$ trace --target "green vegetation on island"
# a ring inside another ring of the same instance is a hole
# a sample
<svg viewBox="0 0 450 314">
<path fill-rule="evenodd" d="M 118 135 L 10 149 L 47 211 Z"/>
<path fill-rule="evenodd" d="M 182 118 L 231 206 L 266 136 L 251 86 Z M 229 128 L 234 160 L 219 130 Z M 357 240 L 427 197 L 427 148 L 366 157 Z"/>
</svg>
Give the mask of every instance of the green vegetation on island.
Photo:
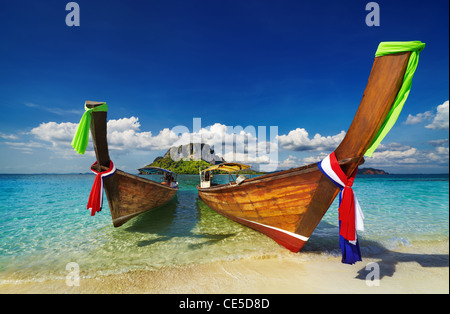
<svg viewBox="0 0 450 314">
<path fill-rule="evenodd" d="M 208 168 L 212 166 L 212 164 L 203 160 L 196 161 L 192 160 L 183 160 L 175 161 L 169 156 L 165 157 L 157 157 L 152 163 L 147 165 L 146 167 L 150 166 L 155 167 L 166 169 L 178 174 L 199 174 L 199 170 L 203 170 Z M 261 172 L 255 171 L 251 169 L 246 169 L 239 172 L 241 174 L 263 174 L 266 172 Z M 227 174 L 227 172 L 220 171 L 219 174 Z"/>
<path fill-rule="evenodd" d="M 178 174 L 198 174 L 200 169 L 205 169 L 211 166 L 211 164 L 203 160 L 198 161 L 184 160 L 175 161 L 169 156 L 165 157 L 157 157 L 152 164 L 146 165 L 149 166 L 158 167 L 166 169 Z"/>
<path fill-rule="evenodd" d="M 146 167 L 157 167 L 172 171 L 173 172 L 179 174 L 199 174 L 199 171 L 206 169 L 215 164 L 225 163 L 225 160 L 215 154 L 213 149 L 207 144 L 193 143 L 189 144 L 183 145 L 176 147 L 172 147 L 166 152 L 164 156 L 157 157 L 152 163 L 145 166 Z M 266 172 L 259 172 L 251 169 L 248 169 L 238 172 L 242 174 L 263 174 Z M 219 174 L 226 174 L 227 172 L 220 171 Z"/>
<path fill-rule="evenodd" d="M 157 157 L 152 163 L 145 166 L 157 167 L 169 170 L 178 174 L 199 174 L 199 171 L 206 169 L 215 164 L 226 162 L 224 159 L 215 155 L 214 150 L 210 148 L 208 144 L 188 144 L 186 145 L 181 145 L 177 147 L 172 147 L 162 156 Z M 387 175 L 388 173 L 380 169 L 368 168 L 360 168 L 357 174 Z M 250 168 L 238 172 L 241 174 L 265 174 L 266 172 L 255 171 Z M 215 171 L 215 173 L 223 174 L 227 174 L 227 172 L 221 171 Z"/>
<path fill-rule="evenodd" d="M 169 170 L 178 174 L 199 174 L 199 171 L 207 168 L 214 164 L 224 162 L 224 160 L 216 155 L 215 155 L 214 151 L 208 144 L 198 143 L 191 143 L 189 144 L 171 147 L 163 156 L 158 157 L 150 164 L 146 166 L 158 167 Z"/>
</svg>

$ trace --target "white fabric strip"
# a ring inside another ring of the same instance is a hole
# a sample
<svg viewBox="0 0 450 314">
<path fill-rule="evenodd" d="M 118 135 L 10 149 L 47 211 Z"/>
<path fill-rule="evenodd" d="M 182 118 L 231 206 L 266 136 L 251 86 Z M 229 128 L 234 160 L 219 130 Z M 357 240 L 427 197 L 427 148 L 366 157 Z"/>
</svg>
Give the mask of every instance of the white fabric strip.
<svg viewBox="0 0 450 314">
<path fill-rule="evenodd" d="M 345 187 L 345 185 L 338 176 L 332 169 L 329 155 L 321 161 L 321 166 L 323 170 L 329 177 L 343 188 Z M 364 216 L 362 210 L 358 201 L 355 194 L 353 193 L 354 194 L 355 212 L 355 232 L 357 231 L 356 230 L 360 231 L 364 231 Z M 343 198 L 344 190 L 341 190 L 341 198 Z M 356 244 L 356 240 L 354 241 L 348 241 L 351 243 L 355 245 Z M 355 239 L 357 239 L 357 235 L 355 234 Z"/>
<path fill-rule="evenodd" d="M 354 195 L 355 207 L 355 226 L 356 230 L 360 231 L 364 231 L 364 223 L 363 221 L 365 217 L 364 216 L 356 195 Z"/>
<path fill-rule="evenodd" d="M 241 218 L 238 218 L 247 221 L 251 223 L 257 224 L 268 228 L 282 232 L 296 238 L 306 242 L 309 240 L 309 237 L 307 237 L 294 233 L 278 228 L 271 226 L 266 225 L 256 222 Z"/>
<path fill-rule="evenodd" d="M 116 168 L 114 164 L 115 163 L 111 163 L 113 164 L 111 171 L 101 174 L 102 179 L 101 182 L 101 187 L 100 194 L 101 192 L 100 203 L 100 208 L 102 208 L 103 196 L 103 178 L 113 174 L 116 172 Z"/>
<path fill-rule="evenodd" d="M 112 163 L 113 167 L 112 167 L 111 171 L 106 172 L 101 174 L 102 180 L 101 179 L 100 196 L 100 208 L 102 208 L 103 196 L 103 178 L 111 175 L 115 173 L 116 172 L 116 168 L 114 164 L 115 163 Z M 97 172 L 91 170 L 93 173 L 97 175 Z M 91 209 L 93 208 L 88 208 Z"/>
<path fill-rule="evenodd" d="M 321 164 L 322 168 L 326 173 L 329 177 L 337 183 L 341 185 L 341 187 L 345 187 L 345 185 L 333 170 L 331 166 L 331 164 L 329 156 L 327 156 L 322 162 Z"/>
</svg>

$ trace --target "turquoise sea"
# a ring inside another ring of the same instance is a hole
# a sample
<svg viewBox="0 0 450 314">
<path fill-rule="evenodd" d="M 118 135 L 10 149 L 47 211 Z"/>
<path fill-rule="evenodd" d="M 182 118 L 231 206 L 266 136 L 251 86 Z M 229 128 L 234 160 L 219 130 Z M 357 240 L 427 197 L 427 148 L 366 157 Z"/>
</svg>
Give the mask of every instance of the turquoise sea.
<svg viewBox="0 0 450 314">
<path fill-rule="evenodd" d="M 56 175 L 0 175 L 0 282 L 43 280 L 51 278 L 64 278 L 67 274 L 66 265 L 72 261 L 78 264 L 82 275 L 87 277 L 119 273 L 135 269 L 159 269 L 164 267 L 206 263 L 222 260 L 234 260 L 252 257 L 283 256 L 292 254 L 262 234 L 231 221 L 214 212 L 199 199 L 196 188 L 199 178 L 195 175 L 178 175 L 180 189 L 175 198 L 165 205 L 135 218 L 119 228 L 113 228 L 106 197 L 103 210 L 92 217 L 85 207 L 94 178 L 92 174 Z M 363 256 L 394 249 L 404 246 L 448 244 L 449 234 L 449 175 L 358 175 L 355 181 L 354 189 L 365 215 L 365 232 L 359 233 Z M 306 259 L 313 254 L 339 256 L 337 201 L 335 201 L 298 257 Z"/>
</svg>

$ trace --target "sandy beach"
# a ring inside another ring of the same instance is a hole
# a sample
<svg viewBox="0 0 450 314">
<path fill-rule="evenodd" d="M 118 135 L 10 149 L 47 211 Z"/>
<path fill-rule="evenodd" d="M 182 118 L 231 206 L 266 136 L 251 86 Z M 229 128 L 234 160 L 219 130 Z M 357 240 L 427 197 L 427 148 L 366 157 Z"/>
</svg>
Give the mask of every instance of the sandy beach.
<svg viewBox="0 0 450 314">
<path fill-rule="evenodd" d="M 361 238 L 361 245 L 363 261 L 351 266 L 342 264 L 336 234 L 337 208 L 331 208 L 301 252 L 292 253 L 256 231 L 240 225 L 214 212 L 198 200 L 196 186 L 198 178 L 189 176 L 183 177 L 184 190 L 172 205 L 136 218 L 122 228 L 112 228 L 109 215 L 96 215 L 95 219 L 85 214 L 84 193 L 78 192 L 75 200 L 68 199 L 64 194 L 47 194 L 55 183 L 68 190 L 82 191 L 91 181 L 91 176 L 43 176 L 19 177 L 11 176 L 3 179 L 7 187 L 15 186 L 17 180 L 50 202 L 50 207 L 42 200 L 42 205 L 22 204 L 30 211 L 17 212 L 10 201 L 4 201 L 4 218 L 2 228 L 2 255 L 0 259 L 0 293 L 25 294 L 29 293 L 48 294 L 110 294 L 308 294 L 449 293 L 448 190 L 447 178 L 417 177 L 362 178 L 358 184 L 360 199 L 366 206 L 367 229 Z M 79 286 L 66 285 L 67 263 L 76 263 L 79 267 Z M 381 198 L 376 204 L 371 201 L 372 192 L 396 190 L 395 198 Z M 45 231 L 36 221 L 46 221 Z M 408 191 L 414 191 L 415 199 Z"/>
<path fill-rule="evenodd" d="M 30 282 L 9 282 L 0 286 L 0 293 L 10 293 L 81 294 L 92 293 L 97 294 L 110 293 L 139 294 L 143 293 L 154 294 L 338 294 L 443 294 L 449 294 L 448 243 L 442 243 L 438 254 L 435 247 L 405 247 L 395 251 L 389 251 L 370 258 L 364 258 L 363 262 L 351 266 L 340 263 L 340 258 L 327 255 L 307 253 L 309 257 L 299 259 L 297 254 L 280 257 L 255 258 L 177 267 L 168 267 L 155 271 L 132 271 L 120 274 L 100 276 L 92 278 L 80 278 L 80 286 L 68 287 L 64 278 L 50 281 Z M 365 266 L 371 263 L 377 263 L 380 271 L 379 282 L 374 281 L 373 265 Z M 447 249 L 447 253 L 442 254 L 442 249 Z"/>
</svg>

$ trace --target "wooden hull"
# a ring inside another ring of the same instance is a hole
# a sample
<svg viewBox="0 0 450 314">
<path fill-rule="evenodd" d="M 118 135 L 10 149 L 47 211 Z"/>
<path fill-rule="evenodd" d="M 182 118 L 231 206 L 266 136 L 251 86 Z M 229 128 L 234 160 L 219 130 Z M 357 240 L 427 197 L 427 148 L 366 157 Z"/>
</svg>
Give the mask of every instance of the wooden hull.
<svg viewBox="0 0 450 314">
<path fill-rule="evenodd" d="M 155 208 L 162 205 L 172 199 L 179 188 L 173 188 L 141 177 L 118 170 L 111 176 L 105 177 L 103 184 L 108 201 L 114 227 L 118 227 L 137 215 Z M 107 113 L 93 111 L 90 128 L 97 160 L 103 171 L 108 169 L 110 162 L 107 140 Z M 91 108 L 103 104 L 102 102 L 86 102 L 86 107 Z"/>
<path fill-rule="evenodd" d="M 199 196 L 208 206 L 217 212 L 233 220 L 263 233 L 293 252 L 298 252 L 308 240 L 312 232 L 316 226 L 301 227 L 301 222 L 308 210 L 314 195 L 325 176 L 318 169 L 317 164 L 307 166 L 246 180 L 240 185 L 231 185 L 227 184 L 215 186 L 211 188 L 202 188 L 198 185 Z M 331 197 L 327 200 L 328 206 L 332 203 L 338 191 L 334 185 L 330 185 Z M 345 160 L 342 164 L 353 163 L 357 160 Z M 317 225 L 322 217 L 316 220 Z"/>
<path fill-rule="evenodd" d="M 178 189 L 168 187 L 156 182 L 117 170 L 115 174 L 104 179 L 104 187 L 110 209 L 114 227 L 118 227 L 134 217 L 140 214 L 155 208 L 164 204 L 174 197 Z"/>
<path fill-rule="evenodd" d="M 206 188 L 198 187 L 199 196 L 210 208 L 231 219 L 261 232 L 270 237 L 293 252 L 298 252 L 305 244 L 339 192 L 338 188 L 318 169 L 317 164 L 306 166 L 263 176 L 245 181 L 239 185 L 223 185 Z M 390 110 L 401 86 L 409 58 L 410 51 L 386 56 L 376 57 L 361 102 L 354 119 L 345 137 L 335 152 L 337 158 L 340 162 L 342 170 L 348 177 L 363 160 L 363 157 Z"/>
</svg>

